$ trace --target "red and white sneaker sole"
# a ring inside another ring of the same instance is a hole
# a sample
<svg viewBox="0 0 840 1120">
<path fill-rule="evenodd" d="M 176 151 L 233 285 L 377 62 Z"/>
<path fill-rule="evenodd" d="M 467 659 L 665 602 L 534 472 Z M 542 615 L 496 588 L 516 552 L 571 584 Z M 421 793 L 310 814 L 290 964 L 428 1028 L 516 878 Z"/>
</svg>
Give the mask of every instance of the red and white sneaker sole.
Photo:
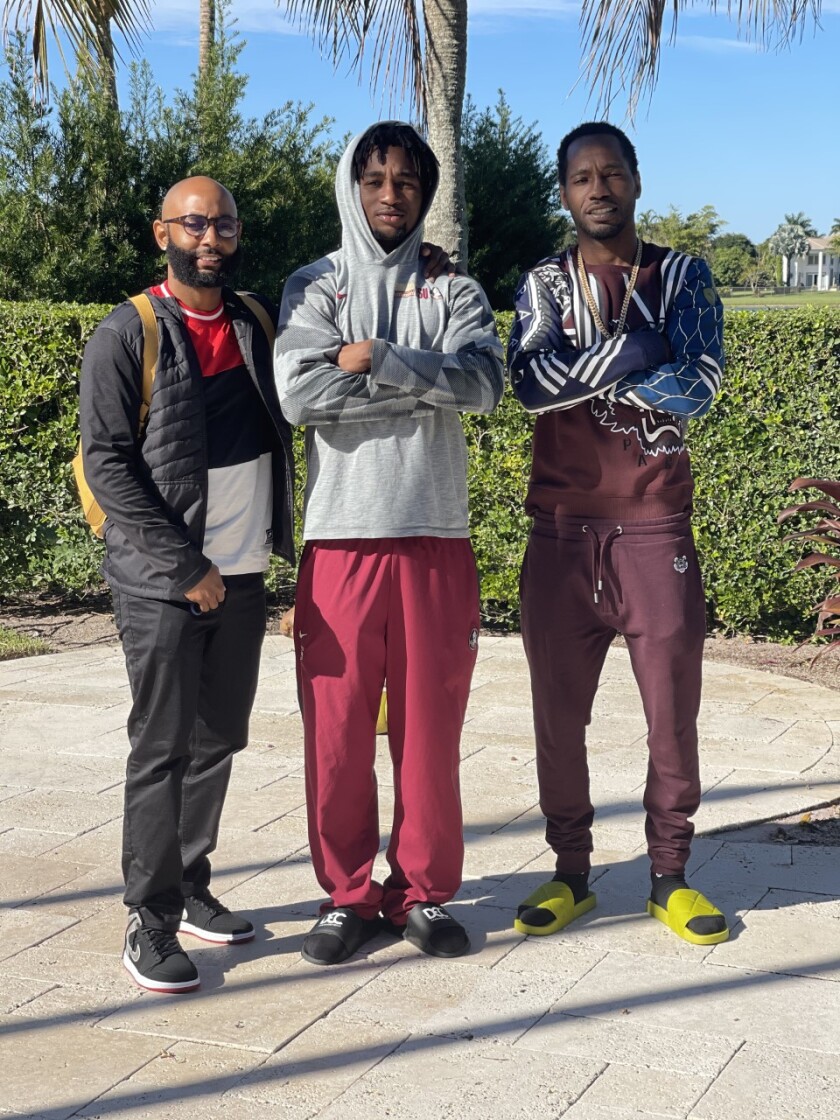
<svg viewBox="0 0 840 1120">
<path fill-rule="evenodd" d="M 137 985 L 145 990 L 163 994 L 179 994 L 197 990 L 200 986 L 200 977 L 194 980 L 177 983 L 159 982 L 143 976 L 136 968 L 127 953 L 123 954 L 122 963 Z"/>
<path fill-rule="evenodd" d="M 255 929 L 238 934 L 217 934 L 193 925 L 182 920 L 179 927 L 179 933 L 185 933 L 210 943 L 219 944 L 246 943 L 254 939 L 256 935 Z"/>
</svg>

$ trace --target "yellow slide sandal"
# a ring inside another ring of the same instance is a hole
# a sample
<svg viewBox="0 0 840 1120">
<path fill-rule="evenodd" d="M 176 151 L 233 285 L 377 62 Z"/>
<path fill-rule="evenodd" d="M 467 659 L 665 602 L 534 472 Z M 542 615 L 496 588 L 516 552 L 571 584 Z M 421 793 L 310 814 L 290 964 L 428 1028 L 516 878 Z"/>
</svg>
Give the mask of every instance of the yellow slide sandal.
<svg viewBox="0 0 840 1120">
<path fill-rule="evenodd" d="M 666 908 L 660 907 L 651 900 L 647 901 L 647 913 L 661 922 L 681 938 L 689 943 L 697 945 L 712 945 L 724 942 L 730 937 L 724 914 L 697 890 L 680 888 L 672 892 L 668 899 Z M 706 933 L 697 933 L 687 927 L 692 918 L 719 917 L 724 921 L 724 928 L 716 932 Z"/>
<path fill-rule="evenodd" d="M 572 889 L 565 883 L 552 880 L 536 889 L 519 907 L 517 917 L 514 921 L 514 929 L 521 934 L 543 936 L 557 932 L 574 920 L 595 907 L 597 897 L 591 891 L 580 903 L 575 903 Z M 523 919 L 527 911 L 535 909 L 545 911 L 548 919 L 544 924 L 532 924 Z"/>
</svg>

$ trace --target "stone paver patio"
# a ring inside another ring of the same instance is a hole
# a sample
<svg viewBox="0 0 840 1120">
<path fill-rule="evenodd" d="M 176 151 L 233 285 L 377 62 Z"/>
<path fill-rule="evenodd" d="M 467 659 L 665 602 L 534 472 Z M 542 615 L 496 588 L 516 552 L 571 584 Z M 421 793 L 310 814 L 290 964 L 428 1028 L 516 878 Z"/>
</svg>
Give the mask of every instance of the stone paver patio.
<svg viewBox="0 0 840 1120">
<path fill-rule="evenodd" d="M 840 882 L 838 849 L 715 839 L 714 830 L 805 809 L 840 795 L 840 692 L 721 664 L 708 664 L 701 730 L 704 795 L 690 870 L 692 881 L 728 911 L 733 939 L 715 948 L 689 947 L 643 914 L 648 874 L 640 800 L 645 771 L 645 723 L 625 650 L 611 650 L 591 727 L 590 756 L 596 805 L 596 910 L 556 937 L 525 940 L 510 927 L 515 905 L 553 870 L 538 810 L 527 672 L 519 638 L 483 637 L 463 743 L 462 779 L 466 830 L 466 881 L 453 909 L 471 929 L 473 953 L 456 961 L 433 961 L 383 936 L 345 966 L 320 970 L 301 961 L 299 947 L 321 901 L 307 853 L 301 742 L 291 642 L 268 638 L 249 749 L 237 758 L 215 866 L 214 889 L 230 907 L 250 911 L 259 935 L 249 946 L 219 948 L 183 938 L 202 974 L 202 990 L 182 997 L 154 996 L 134 988 L 119 962 L 124 924 L 118 856 L 128 688 L 118 646 L 0 663 L 0 1118 L 175 1120 L 427 1119 L 619 1120 L 649 1116 L 715 1120 L 820 1120 L 840 1114 Z M 393 793 L 381 738 L 381 820 L 389 822 Z"/>
</svg>

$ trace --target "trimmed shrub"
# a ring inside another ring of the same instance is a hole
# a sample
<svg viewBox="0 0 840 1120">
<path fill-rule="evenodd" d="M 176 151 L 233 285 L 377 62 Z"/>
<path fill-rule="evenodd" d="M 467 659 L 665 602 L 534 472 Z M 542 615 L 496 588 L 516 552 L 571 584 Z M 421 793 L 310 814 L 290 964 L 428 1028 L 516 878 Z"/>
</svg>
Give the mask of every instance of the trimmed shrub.
<svg viewBox="0 0 840 1120">
<path fill-rule="evenodd" d="M 722 391 L 708 416 L 690 425 L 689 440 L 696 483 L 694 525 L 705 579 L 710 627 L 781 640 L 802 638 L 813 630 L 812 608 L 827 592 L 827 576 L 820 571 L 791 572 L 801 550 L 784 543 L 775 518 L 790 502 L 787 487 L 798 476 L 840 479 L 840 309 L 807 309 L 726 313 L 727 367 Z M 529 477 L 532 422 L 508 391 L 500 408 L 490 417 L 465 417 L 471 456 L 470 495 L 474 544 L 481 574 L 485 614 L 500 622 L 516 623 L 519 566 L 529 529 L 521 508 Z M 512 315 L 497 315 L 500 332 L 506 338 Z"/>
<path fill-rule="evenodd" d="M 97 584 L 101 550 L 82 519 L 69 465 L 78 440 L 78 373 L 84 343 L 110 308 L 96 305 L 49 304 L 45 302 L 11 303 L 0 301 L 0 594 L 6 596 L 23 591 L 51 587 L 77 591 Z"/>
<path fill-rule="evenodd" d="M 787 487 L 798 476 L 840 479 L 840 310 L 805 308 L 796 310 L 727 313 L 725 322 L 727 366 L 722 392 L 709 414 L 689 431 L 696 480 L 695 525 L 712 619 L 729 631 L 764 635 L 777 639 L 803 638 L 814 630 L 813 607 L 827 592 L 827 575 L 817 570 L 795 574 L 791 571 L 803 548 L 783 543 L 784 532 L 776 523 L 777 515 L 792 502 Z"/>
<path fill-rule="evenodd" d="M 518 626 L 519 611 L 518 594 L 519 572 L 531 521 L 524 515 L 524 501 L 530 475 L 531 443 L 533 420 L 522 408 L 508 386 L 499 407 L 489 416 L 465 415 L 463 419 L 469 452 L 468 480 L 470 517 L 473 545 L 481 578 L 482 610 L 487 622 L 501 627 Z M 500 334 L 506 346 L 513 318 L 509 311 L 495 315 Z"/>
<path fill-rule="evenodd" d="M 16 303 L 0 301 L 0 597 L 46 589 L 79 593 L 101 588 L 102 544 L 91 535 L 83 519 L 70 465 L 78 442 L 78 384 L 84 344 L 112 307 L 103 305 L 52 304 L 45 302 Z M 271 570 L 270 587 L 288 589 L 294 575 L 285 563 L 278 561 Z M 298 467 L 298 509 L 302 505 L 303 459 L 302 430 L 295 433 L 295 455 Z"/>
<path fill-rule="evenodd" d="M 804 636 L 813 629 L 812 607 L 827 592 L 827 578 L 816 571 L 791 574 L 798 552 L 783 542 L 775 517 L 788 503 L 787 486 L 797 476 L 840 478 L 840 310 L 809 309 L 726 313 L 728 365 L 723 389 L 710 415 L 690 427 L 690 442 L 696 479 L 695 524 L 704 570 L 711 623 L 727 630 L 784 639 Z M 97 585 L 101 547 L 82 522 L 69 465 L 77 441 L 79 364 L 84 343 L 108 307 L 0 303 L 0 596 L 46 587 L 78 592 Z M 488 622 L 515 627 L 518 620 L 518 574 L 529 525 L 522 508 L 529 475 L 532 422 L 509 391 L 492 417 L 464 417 L 470 456 L 469 482 L 473 539 L 482 579 L 483 608 Z M 299 506 L 304 475 L 301 431 L 295 436 Z M 272 570 L 273 586 L 289 585 L 293 573 L 279 562 Z M 499 330 L 506 339 L 512 315 L 498 314 Z"/>
</svg>

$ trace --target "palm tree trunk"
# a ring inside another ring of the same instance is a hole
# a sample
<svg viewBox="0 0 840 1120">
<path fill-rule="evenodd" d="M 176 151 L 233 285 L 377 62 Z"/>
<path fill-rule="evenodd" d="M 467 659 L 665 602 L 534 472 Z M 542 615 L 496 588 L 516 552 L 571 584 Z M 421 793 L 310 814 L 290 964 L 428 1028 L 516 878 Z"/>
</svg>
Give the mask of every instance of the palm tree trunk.
<svg viewBox="0 0 840 1120">
<path fill-rule="evenodd" d="M 425 224 L 425 237 L 445 248 L 457 263 L 467 264 L 468 242 L 463 164 L 461 152 L 461 131 L 466 72 L 467 44 L 467 0 L 423 0 L 428 119 L 428 140 L 440 163 L 440 183 L 435 202 Z"/>
<path fill-rule="evenodd" d="M 207 75 L 210 54 L 215 38 L 215 0 L 199 0 L 199 79 Z"/>
<path fill-rule="evenodd" d="M 111 14 L 112 4 L 107 0 L 91 0 L 90 9 L 95 31 L 97 57 L 94 62 L 100 75 L 106 94 L 114 107 L 118 107 L 118 99 L 116 81 L 116 71 L 113 41 L 111 27 Z"/>
</svg>

